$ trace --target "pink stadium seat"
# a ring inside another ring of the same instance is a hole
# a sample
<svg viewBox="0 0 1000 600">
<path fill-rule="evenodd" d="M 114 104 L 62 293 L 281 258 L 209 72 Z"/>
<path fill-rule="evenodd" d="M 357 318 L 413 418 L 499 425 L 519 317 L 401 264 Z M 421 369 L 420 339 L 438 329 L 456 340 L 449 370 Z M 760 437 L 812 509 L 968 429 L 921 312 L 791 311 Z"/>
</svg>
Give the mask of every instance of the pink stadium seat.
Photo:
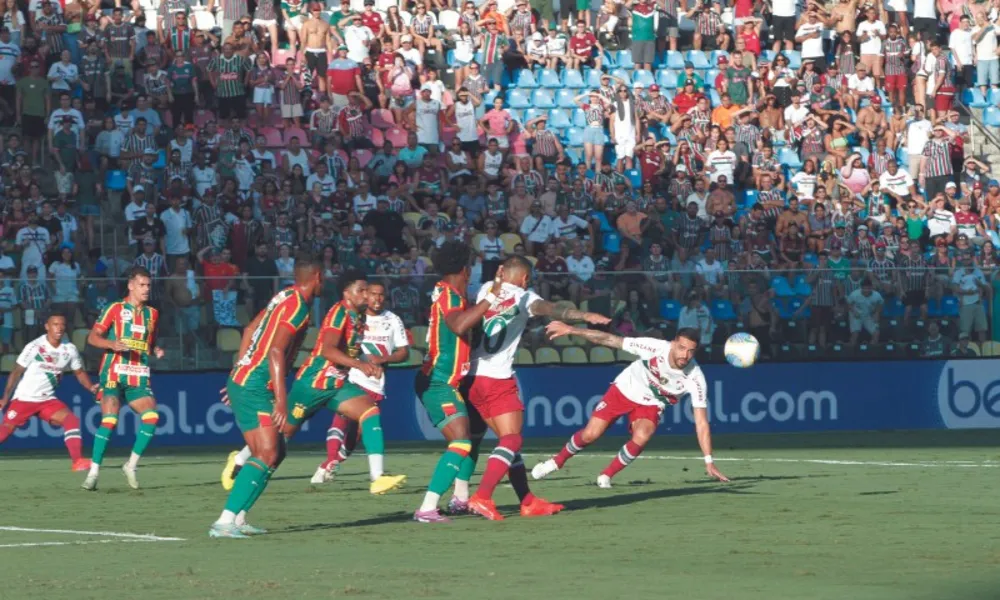
<svg viewBox="0 0 1000 600">
<path fill-rule="evenodd" d="M 380 129 L 372 129 L 371 132 L 372 137 L 372 141 L 376 148 L 381 148 L 385 141 L 385 137 L 383 133 Z"/>
<path fill-rule="evenodd" d="M 194 123 L 198 128 L 202 128 L 210 121 L 215 120 L 215 115 L 209 110 L 199 110 L 195 112 L 194 119 Z"/>
<path fill-rule="evenodd" d="M 310 139 L 306 132 L 300 128 L 295 127 L 291 127 L 284 130 L 284 134 L 283 138 L 285 144 L 289 143 L 292 137 L 297 137 L 300 142 L 304 145 L 308 145 L 310 143 Z"/>
<path fill-rule="evenodd" d="M 404 148 L 407 144 L 407 138 L 408 136 L 406 131 L 397 127 L 393 127 L 385 132 L 386 139 L 390 141 L 395 148 Z"/>
<path fill-rule="evenodd" d="M 285 145 L 282 139 L 281 132 L 276 129 L 270 127 L 261 129 L 260 134 L 265 136 L 267 146 L 273 148 L 283 148 Z"/>
<path fill-rule="evenodd" d="M 365 168 L 371 160 L 373 156 L 372 152 L 368 150 L 361 149 L 353 152 L 353 156 L 358 159 L 360 168 Z"/>
<path fill-rule="evenodd" d="M 374 109 L 371 114 L 371 123 L 373 127 L 384 130 L 389 129 L 395 126 L 395 123 L 393 113 L 387 109 Z"/>
</svg>

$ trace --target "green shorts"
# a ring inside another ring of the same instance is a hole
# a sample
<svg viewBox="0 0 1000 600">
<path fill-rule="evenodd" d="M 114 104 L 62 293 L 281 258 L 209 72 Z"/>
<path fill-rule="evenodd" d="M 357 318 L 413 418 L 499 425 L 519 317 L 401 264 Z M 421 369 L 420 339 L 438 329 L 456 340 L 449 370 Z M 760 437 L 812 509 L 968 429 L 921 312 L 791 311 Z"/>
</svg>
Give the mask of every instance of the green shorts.
<svg viewBox="0 0 1000 600">
<path fill-rule="evenodd" d="M 468 418 L 468 411 L 464 399 L 457 389 L 444 383 L 430 381 L 423 373 L 417 375 L 415 386 L 415 390 L 433 425 L 439 429 L 444 427 L 453 420 L 462 417 Z"/>
<path fill-rule="evenodd" d="M 122 398 L 128 404 L 143 398 L 156 398 L 148 384 L 148 377 L 144 383 L 135 386 L 127 384 L 121 381 L 110 380 L 101 382 L 100 392 L 98 396 L 98 402 L 105 397 L 117 397 L 121 402 Z"/>
<path fill-rule="evenodd" d="M 274 403 L 274 396 L 272 391 L 247 388 L 239 385 L 230 380 L 225 385 L 230 402 L 230 406 L 239 429 L 244 433 L 263 427 L 270 426 Z"/>
<path fill-rule="evenodd" d="M 307 420 L 316 412 L 325 406 L 335 413 L 342 402 L 359 397 L 368 398 L 367 392 L 360 387 L 350 382 L 344 382 L 343 386 L 338 389 L 321 390 L 314 388 L 303 380 L 299 379 L 294 382 L 288 397 L 289 414 L 286 422 L 292 426 L 297 427 Z"/>
</svg>

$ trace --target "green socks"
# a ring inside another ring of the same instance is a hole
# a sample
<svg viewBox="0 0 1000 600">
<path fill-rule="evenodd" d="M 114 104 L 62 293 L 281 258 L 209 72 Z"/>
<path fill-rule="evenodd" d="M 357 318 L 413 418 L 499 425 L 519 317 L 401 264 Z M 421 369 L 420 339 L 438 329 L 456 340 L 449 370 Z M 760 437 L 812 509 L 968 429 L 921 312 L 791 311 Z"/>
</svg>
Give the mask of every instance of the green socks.
<svg viewBox="0 0 1000 600">
<path fill-rule="evenodd" d="M 265 487 L 271 471 L 265 463 L 256 457 L 251 457 L 237 475 L 233 488 L 226 502 L 225 509 L 235 514 L 251 506 L 260 495 Z"/>
<path fill-rule="evenodd" d="M 372 454 L 380 455 L 384 454 L 385 445 L 379 410 L 376 408 L 370 410 L 362 416 L 360 422 L 362 439 L 367 453 Z"/>
<path fill-rule="evenodd" d="M 101 425 L 95 434 L 92 452 L 92 464 L 101 465 L 111 437 L 118 423 L 118 419 L 117 415 L 111 414 L 102 415 Z"/>
<path fill-rule="evenodd" d="M 463 461 L 468 457 L 471 449 L 471 442 L 467 440 L 455 440 L 449 444 L 447 452 L 440 459 L 433 473 L 428 489 L 433 494 L 442 495 L 450 488 L 458 475 Z"/>
<path fill-rule="evenodd" d="M 470 481 L 477 465 L 479 450 L 484 436 L 480 435 L 478 437 L 474 435 L 471 441 L 471 448 L 468 455 L 462 461 L 457 477 L 457 479 L 466 482 Z"/>
</svg>

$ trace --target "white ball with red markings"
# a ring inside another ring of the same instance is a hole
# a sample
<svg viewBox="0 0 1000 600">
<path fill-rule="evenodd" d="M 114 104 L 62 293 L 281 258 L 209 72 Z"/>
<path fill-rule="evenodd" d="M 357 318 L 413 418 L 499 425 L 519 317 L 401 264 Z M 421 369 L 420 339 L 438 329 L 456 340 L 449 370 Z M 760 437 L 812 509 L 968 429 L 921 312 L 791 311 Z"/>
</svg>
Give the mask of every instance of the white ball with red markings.
<svg viewBox="0 0 1000 600">
<path fill-rule="evenodd" d="M 754 365 L 759 356 L 760 348 L 759 342 L 753 335 L 743 332 L 732 334 L 727 340 L 724 347 L 724 354 L 728 363 L 737 368 L 748 368 Z"/>
</svg>

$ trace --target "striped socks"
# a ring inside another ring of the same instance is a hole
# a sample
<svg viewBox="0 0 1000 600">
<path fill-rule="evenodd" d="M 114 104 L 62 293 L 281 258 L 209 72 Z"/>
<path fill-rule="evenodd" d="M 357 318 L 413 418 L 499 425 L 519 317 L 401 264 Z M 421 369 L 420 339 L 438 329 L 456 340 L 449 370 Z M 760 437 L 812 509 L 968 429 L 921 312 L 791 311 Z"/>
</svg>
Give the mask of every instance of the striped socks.
<svg viewBox="0 0 1000 600">
<path fill-rule="evenodd" d="M 62 425 L 64 432 L 64 443 L 66 446 L 69 454 L 72 461 L 76 461 L 82 458 L 82 440 L 80 428 L 80 422 L 74 413 L 69 413 L 63 420 Z"/>
<path fill-rule="evenodd" d="M 630 464 L 642 453 L 644 446 L 638 444 L 630 440 L 619 451 L 617 455 L 611 462 L 602 472 L 601 474 L 609 477 L 613 477 Z"/>
<path fill-rule="evenodd" d="M 521 434 L 503 435 L 499 440 L 498 444 L 488 459 L 485 471 L 480 481 L 480 485 L 475 494 L 479 498 L 491 499 L 496 487 L 507 474 L 519 453 L 523 442 Z"/>
<path fill-rule="evenodd" d="M 581 451 L 587 444 L 583 441 L 582 433 L 578 430 L 571 438 L 560 452 L 553 459 L 559 468 L 561 469 L 565 463 L 567 461 Z"/>
</svg>

